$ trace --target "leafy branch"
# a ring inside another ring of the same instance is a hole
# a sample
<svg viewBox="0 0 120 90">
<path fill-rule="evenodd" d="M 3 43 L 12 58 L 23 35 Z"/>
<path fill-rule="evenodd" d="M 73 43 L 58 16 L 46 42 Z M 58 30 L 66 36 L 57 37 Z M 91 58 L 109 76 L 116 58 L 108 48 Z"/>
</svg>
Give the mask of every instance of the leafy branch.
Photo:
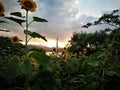
<svg viewBox="0 0 120 90">
<path fill-rule="evenodd" d="M 103 14 L 98 20 L 93 22 L 94 23 L 88 23 L 82 26 L 84 28 L 88 28 L 92 26 L 93 24 L 93 26 L 103 24 L 107 24 L 111 26 L 113 26 L 118 29 L 120 28 L 120 16 L 118 14 L 119 10 L 117 9 L 115 10 L 114 10 L 109 14 Z"/>
</svg>

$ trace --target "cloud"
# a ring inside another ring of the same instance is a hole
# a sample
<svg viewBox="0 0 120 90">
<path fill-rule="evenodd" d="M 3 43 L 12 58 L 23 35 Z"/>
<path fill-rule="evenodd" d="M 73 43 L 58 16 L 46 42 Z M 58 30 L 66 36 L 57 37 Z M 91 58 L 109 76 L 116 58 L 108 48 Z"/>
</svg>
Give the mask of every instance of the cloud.
<svg viewBox="0 0 120 90">
<path fill-rule="evenodd" d="M 6 11 L 6 14 L 11 13 L 9 12 L 20 11 L 20 7 L 18 5 L 20 4 L 16 2 L 19 0 L 1 0 L 2 3 L 4 3 Z"/>
<path fill-rule="evenodd" d="M 60 40 L 62 40 L 66 38 L 66 37 L 70 37 L 72 33 L 74 30 L 73 23 L 72 23 L 75 18 L 76 14 L 79 13 L 77 6 L 79 6 L 79 0 L 52 0 L 54 1 L 47 0 L 43 0 L 39 1 L 40 0 L 36 1 L 38 2 L 38 7 L 37 11 L 39 11 L 35 13 L 35 14 L 48 20 L 48 22 L 49 23 L 39 24 L 38 28 L 36 23 L 36 26 L 37 32 L 42 33 L 49 38 L 53 39 L 57 37 L 59 37 Z"/>
<path fill-rule="evenodd" d="M 82 31 L 90 32 L 90 30 L 83 28 L 81 27 L 84 25 L 88 23 L 91 23 L 98 19 L 97 17 L 84 15 L 80 15 L 80 17 L 76 19 L 72 22 L 73 24 L 73 28 L 74 26 L 75 31 L 79 32 Z"/>
<path fill-rule="evenodd" d="M 80 0 L 80 10 L 81 14 L 89 15 L 94 16 L 98 16 L 98 17 L 102 15 L 101 11 L 102 12 L 103 11 L 107 11 L 119 8 L 120 4 L 120 0 L 114 0 L 116 1 L 110 0 Z"/>
<path fill-rule="evenodd" d="M 97 16 L 98 10 L 101 15 L 104 8 L 105 9 L 103 6 L 101 10 L 100 8 L 102 4 L 103 3 L 97 1 L 95 0 L 91 2 L 91 0 L 55 0 L 35 0 L 37 3 L 37 8 L 36 12 L 31 13 L 30 11 L 29 15 L 30 13 L 30 18 L 33 16 L 37 16 L 45 19 L 49 21 L 46 23 L 36 23 L 36 22 L 30 25 L 30 30 L 33 31 L 37 32 L 42 35 L 43 35 L 48 39 L 56 39 L 56 37 L 58 37 L 60 41 L 64 41 L 66 39 L 70 38 L 74 31 L 80 31 L 84 29 L 80 27 L 89 22 L 90 22 L 94 21 L 99 18 L 97 17 L 95 17 L 94 12 Z M 15 34 L 20 36 L 20 38 L 24 39 L 24 36 L 22 28 L 18 25 L 13 22 L 8 21 L 11 23 L 9 25 L 1 24 L 0 27 L 9 29 L 12 31 L 7 35 L 15 35 Z M 10 12 L 17 11 L 22 11 L 20 12 L 24 13 L 24 10 L 22 10 L 17 2 L 19 0 L 2 0 L 3 3 L 5 3 L 6 9 L 6 14 L 9 14 Z M 94 30 L 96 28 L 91 28 L 89 31 L 85 30 L 88 32 L 90 32 Z M 107 3 L 109 1 L 107 0 L 106 0 L 107 5 L 111 5 L 112 5 L 111 3 Z M 114 9 L 116 4 L 116 2 L 114 5 Z M 92 8 L 88 7 L 91 5 Z M 95 5 L 97 5 L 96 6 L 92 6 Z M 87 14 L 90 13 L 89 15 Z M 100 5 L 98 4 L 100 3 Z M 107 10 L 109 6 L 108 7 L 107 8 Z M 98 5 L 98 8 L 97 6 Z M 100 26 L 99 27 L 100 29 Z"/>
<path fill-rule="evenodd" d="M 104 29 L 109 27 L 110 28 L 112 29 L 115 28 L 115 27 L 108 24 L 104 24 L 88 27 L 90 28 L 82 28 L 82 26 L 88 23 L 93 23 L 93 22 L 98 20 L 99 18 L 100 17 L 89 16 L 85 15 L 81 15 L 81 16 L 78 20 L 78 21 L 76 21 L 74 22 L 78 23 L 79 20 L 80 21 L 80 26 L 79 24 L 78 30 L 81 29 L 81 30 L 89 33 L 89 32 L 93 32 L 101 30 L 105 30 Z M 114 9 L 113 10 L 105 11 L 100 12 L 102 13 L 101 17 L 103 14 L 108 14 L 112 13 L 112 12 Z M 118 9 L 119 11 L 117 14 L 120 16 L 120 9 Z M 120 19 L 120 18 L 119 17 L 119 19 Z"/>
<path fill-rule="evenodd" d="M 35 23 L 30 27 L 31 31 L 35 31 L 46 36 L 48 38 L 55 39 L 53 38 L 59 37 L 60 40 L 63 40 L 71 35 L 74 30 L 73 30 L 74 28 L 72 24 L 72 20 L 74 20 L 76 14 L 78 13 L 76 5 L 77 7 L 79 4 L 79 0 L 51 0 L 53 1 L 49 0 L 36 0 L 37 2 L 37 11 L 34 13 L 30 13 L 30 17 L 34 16 L 38 16 L 44 18 L 48 20 L 48 23 Z M 9 2 L 8 4 L 8 0 L 2 0 L 3 4 L 4 2 L 7 10 L 6 14 L 7 14 L 13 11 L 21 11 L 21 10 L 17 2 L 17 0 L 16 1 L 14 0 L 9 0 Z M 15 26 L 13 25 L 16 24 L 12 22 L 11 23 L 10 25 L 12 25 L 14 26 L 8 27 L 5 28 L 9 28 L 12 29 L 13 27 L 16 28 L 18 27 L 20 30 L 20 27 L 19 26 Z M 13 29 L 12 32 L 13 33 L 19 34 L 19 32 Z"/>
</svg>

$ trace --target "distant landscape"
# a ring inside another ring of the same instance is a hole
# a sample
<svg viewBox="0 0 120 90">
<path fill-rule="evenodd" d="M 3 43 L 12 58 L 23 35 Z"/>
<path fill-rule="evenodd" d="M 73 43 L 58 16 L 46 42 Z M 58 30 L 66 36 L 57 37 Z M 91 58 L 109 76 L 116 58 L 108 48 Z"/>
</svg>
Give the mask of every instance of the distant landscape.
<svg viewBox="0 0 120 90">
<path fill-rule="evenodd" d="M 47 52 L 48 51 L 52 52 L 52 48 L 53 48 L 57 48 L 55 47 L 54 47 L 50 48 L 52 47 L 49 47 L 41 45 L 28 45 L 29 48 L 36 48 L 45 50 Z M 62 50 L 63 49 L 58 47 L 58 51 L 61 52 Z"/>
</svg>

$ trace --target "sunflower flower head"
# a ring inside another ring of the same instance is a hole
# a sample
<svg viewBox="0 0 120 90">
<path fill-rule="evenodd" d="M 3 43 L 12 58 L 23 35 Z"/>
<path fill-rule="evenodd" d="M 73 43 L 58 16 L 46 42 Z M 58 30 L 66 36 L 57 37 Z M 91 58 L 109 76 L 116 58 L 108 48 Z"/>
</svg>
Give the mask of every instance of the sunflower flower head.
<svg viewBox="0 0 120 90">
<path fill-rule="evenodd" d="M 74 53 L 74 58 L 78 57 L 77 56 L 77 53 Z"/>
<path fill-rule="evenodd" d="M 17 36 L 13 36 L 11 39 L 11 42 L 15 44 L 19 43 L 20 40 L 19 39 Z"/>
<path fill-rule="evenodd" d="M 64 62 L 67 62 L 68 57 L 69 59 L 70 54 L 71 53 L 67 52 L 65 54 Z"/>
<path fill-rule="evenodd" d="M 34 68 L 38 67 L 37 66 L 37 64 L 34 58 L 33 57 L 31 63 Z"/>
<path fill-rule="evenodd" d="M 70 57 L 75 58 L 77 57 L 77 53 L 75 53 Z"/>
<path fill-rule="evenodd" d="M 80 51 L 79 54 L 81 57 L 83 53 Z"/>
<path fill-rule="evenodd" d="M 63 49 L 63 52 L 66 52 L 67 50 L 67 48 L 65 46 Z"/>
<path fill-rule="evenodd" d="M 52 52 L 56 52 L 56 48 L 52 48 Z"/>
<path fill-rule="evenodd" d="M 0 3 L 0 16 L 2 16 L 4 14 L 5 10 L 4 4 L 1 2 Z"/>
<path fill-rule="evenodd" d="M 87 48 L 84 48 L 83 50 L 83 54 L 86 54 L 87 52 Z"/>
<path fill-rule="evenodd" d="M 36 2 L 35 2 L 32 0 L 20 0 L 20 4 L 22 7 L 22 8 L 32 12 L 36 11 L 36 6 L 37 8 Z"/>
</svg>

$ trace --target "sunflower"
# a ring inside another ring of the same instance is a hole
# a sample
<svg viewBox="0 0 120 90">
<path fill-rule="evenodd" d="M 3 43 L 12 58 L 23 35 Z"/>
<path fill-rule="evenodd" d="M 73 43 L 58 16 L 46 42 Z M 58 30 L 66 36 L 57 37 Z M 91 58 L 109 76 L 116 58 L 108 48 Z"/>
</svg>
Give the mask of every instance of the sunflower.
<svg viewBox="0 0 120 90">
<path fill-rule="evenodd" d="M 64 62 L 67 62 L 68 57 L 69 59 L 70 54 L 71 53 L 67 52 L 65 54 Z"/>
<path fill-rule="evenodd" d="M 19 43 L 20 40 L 19 39 L 17 36 L 13 36 L 11 39 L 11 42 L 15 44 Z"/>
<path fill-rule="evenodd" d="M 37 67 L 37 64 L 34 58 L 33 57 L 31 63 L 34 68 Z"/>
<path fill-rule="evenodd" d="M 80 50 L 79 55 L 82 56 L 82 52 Z"/>
<path fill-rule="evenodd" d="M 75 58 L 77 57 L 77 53 L 75 53 L 70 57 Z"/>
<path fill-rule="evenodd" d="M 65 46 L 63 49 L 63 52 L 66 52 L 67 50 L 67 48 Z"/>
<path fill-rule="evenodd" d="M 74 56 L 75 59 L 77 57 L 77 53 L 74 53 L 73 57 Z"/>
<path fill-rule="evenodd" d="M 36 2 L 35 2 L 32 0 L 20 0 L 20 4 L 22 7 L 23 8 L 32 12 L 34 12 L 36 10 L 36 6 L 37 8 Z"/>
<path fill-rule="evenodd" d="M 29 51 L 27 54 L 28 57 L 31 57 L 31 63 L 34 68 L 38 66 L 36 60 L 30 55 L 35 52 L 33 51 Z"/>
<path fill-rule="evenodd" d="M 55 52 L 57 51 L 56 48 L 52 48 L 52 51 Z"/>
<path fill-rule="evenodd" d="M 84 48 L 83 50 L 83 54 L 86 54 L 87 52 L 87 48 Z"/>
<path fill-rule="evenodd" d="M 4 4 L 0 2 L 0 16 L 2 16 L 5 11 L 5 9 Z"/>
<path fill-rule="evenodd" d="M 27 56 L 29 56 L 35 51 L 29 51 L 27 54 Z"/>
</svg>

